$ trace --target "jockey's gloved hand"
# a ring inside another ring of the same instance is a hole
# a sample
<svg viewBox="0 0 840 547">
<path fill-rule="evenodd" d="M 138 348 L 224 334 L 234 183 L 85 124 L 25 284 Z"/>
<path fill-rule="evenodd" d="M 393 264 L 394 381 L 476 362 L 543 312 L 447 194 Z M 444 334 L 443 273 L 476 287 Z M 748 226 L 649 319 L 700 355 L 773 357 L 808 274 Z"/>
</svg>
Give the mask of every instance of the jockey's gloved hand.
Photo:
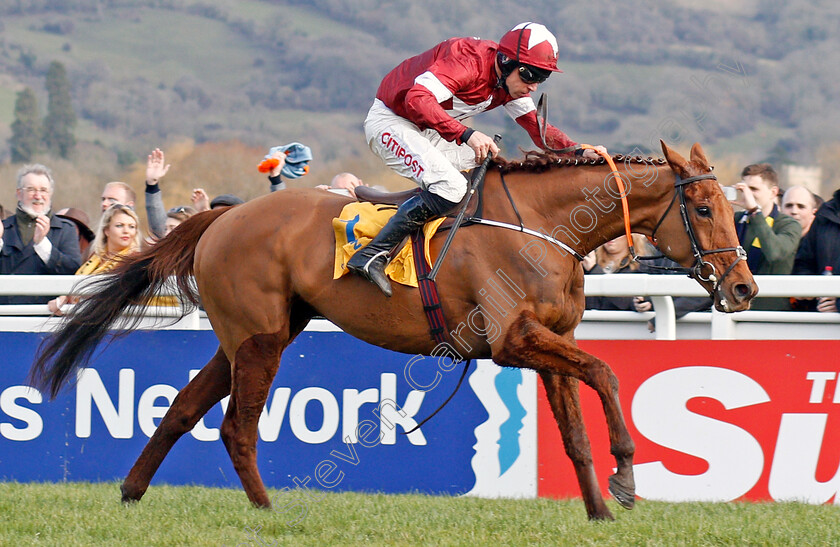
<svg viewBox="0 0 840 547">
<path fill-rule="evenodd" d="M 597 159 L 603 156 L 597 153 L 599 151 L 603 153 L 603 154 L 607 154 L 607 149 L 603 146 L 599 145 L 594 147 L 596 149 L 587 149 L 583 150 L 582 157 L 588 159 Z"/>
</svg>

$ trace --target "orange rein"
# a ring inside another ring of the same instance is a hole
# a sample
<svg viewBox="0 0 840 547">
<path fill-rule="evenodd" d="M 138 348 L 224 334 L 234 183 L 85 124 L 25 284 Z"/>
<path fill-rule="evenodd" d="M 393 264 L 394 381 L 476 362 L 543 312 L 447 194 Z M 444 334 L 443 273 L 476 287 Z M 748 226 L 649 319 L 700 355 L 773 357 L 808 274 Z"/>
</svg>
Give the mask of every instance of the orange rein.
<svg viewBox="0 0 840 547">
<path fill-rule="evenodd" d="M 585 150 L 588 149 L 593 150 L 601 156 L 607 163 L 611 169 L 617 183 L 620 192 L 623 214 L 626 235 L 630 253 L 635 261 L 636 255 L 633 240 L 631 234 L 631 230 L 629 212 L 629 207 L 626 196 L 625 186 L 621 177 L 610 155 L 597 149 L 593 146 L 588 144 L 579 144 L 580 148 Z"/>
</svg>

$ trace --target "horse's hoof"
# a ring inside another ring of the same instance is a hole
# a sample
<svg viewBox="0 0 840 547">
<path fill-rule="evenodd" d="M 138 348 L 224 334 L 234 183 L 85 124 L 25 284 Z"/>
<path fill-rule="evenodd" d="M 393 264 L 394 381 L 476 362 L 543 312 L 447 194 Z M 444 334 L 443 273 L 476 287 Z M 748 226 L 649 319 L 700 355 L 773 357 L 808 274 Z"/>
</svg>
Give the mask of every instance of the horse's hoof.
<svg viewBox="0 0 840 547">
<path fill-rule="evenodd" d="M 588 515 L 590 521 L 614 521 L 615 519 L 611 512 L 606 507 L 600 512 Z"/>
<path fill-rule="evenodd" d="M 142 495 L 141 493 L 139 496 L 131 495 L 128 491 L 124 484 L 120 486 L 121 496 L 121 500 L 124 505 L 130 505 L 139 502 Z"/>
<path fill-rule="evenodd" d="M 608 488 L 610 493 L 620 505 L 626 509 L 633 509 L 635 502 L 635 491 L 634 487 L 627 487 L 621 484 L 616 475 L 611 475 L 608 480 L 609 485 Z"/>
<path fill-rule="evenodd" d="M 256 509 L 263 510 L 270 510 L 273 508 L 270 500 L 266 499 L 265 501 L 257 501 L 251 500 L 251 506 Z"/>
</svg>

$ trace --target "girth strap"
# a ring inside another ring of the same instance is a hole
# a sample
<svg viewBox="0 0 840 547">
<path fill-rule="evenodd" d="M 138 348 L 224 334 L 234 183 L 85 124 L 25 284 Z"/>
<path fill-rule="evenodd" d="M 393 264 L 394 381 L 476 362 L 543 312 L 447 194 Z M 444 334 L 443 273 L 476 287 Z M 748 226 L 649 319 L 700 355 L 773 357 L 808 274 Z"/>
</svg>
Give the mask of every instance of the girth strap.
<svg viewBox="0 0 840 547">
<path fill-rule="evenodd" d="M 423 232 L 421 228 L 411 235 L 412 248 L 420 293 L 425 313 L 430 326 L 430 332 L 435 341 L 439 344 L 444 343 L 451 345 L 447 324 L 442 309 L 435 279 L 429 276 L 430 270 L 425 259 L 425 237 Z M 434 416 L 454 397 L 466 376 L 471 364 L 471 359 L 465 363 L 461 376 L 455 388 L 448 398 L 433 412 L 421 421 L 412 429 L 403 433 L 407 435 L 418 429 Z"/>
<path fill-rule="evenodd" d="M 441 308 L 439 295 L 435 280 L 428 277 L 430 270 L 425 259 L 425 238 L 422 229 L 412 234 L 411 239 L 414 259 L 421 299 L 430 327 L 430 332 L 437 343 L 449 342 L 446 322 Z"/>
</svg>

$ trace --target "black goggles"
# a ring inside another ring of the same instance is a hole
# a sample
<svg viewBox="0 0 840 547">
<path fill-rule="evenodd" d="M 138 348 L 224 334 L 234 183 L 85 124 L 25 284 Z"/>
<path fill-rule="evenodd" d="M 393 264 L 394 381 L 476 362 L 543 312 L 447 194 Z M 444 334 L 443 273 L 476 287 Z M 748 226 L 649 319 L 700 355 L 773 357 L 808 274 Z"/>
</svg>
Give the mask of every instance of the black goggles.
<svg viewBox="0 0 840 547">
<path fill-rule="evenodd" d="M 545 82 L 551 74 L 551 71 L 546 70 L 527 65 L 520 65 L 518 68 L 518 73 L 521 80 L 526 84 L 537 84 Z"/>
</svg>

